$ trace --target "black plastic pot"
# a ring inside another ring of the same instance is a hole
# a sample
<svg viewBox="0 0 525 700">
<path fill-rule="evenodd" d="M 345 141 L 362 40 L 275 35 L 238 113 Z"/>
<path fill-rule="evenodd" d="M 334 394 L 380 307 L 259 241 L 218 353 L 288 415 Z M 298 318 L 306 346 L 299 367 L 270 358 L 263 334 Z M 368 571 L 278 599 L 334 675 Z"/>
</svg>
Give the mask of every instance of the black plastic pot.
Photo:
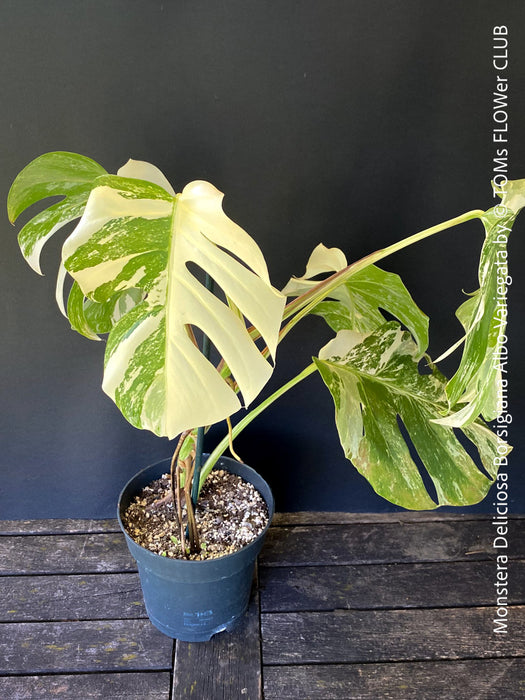
<svg viewBox="0 0 525 700">
<path fill-rule="evenodd" d="M 251 543 L 237 552 L 219 558 L 200 561 L 179 560 L 158 555 L 137 544 L 127 533 L 122 522 L 122 516 L 129 505 L 142 488 L 169 471 L 171 462 L 167 459 L 145 468 L 131 479 L 121 492 L 118 507 L 119 524 L 125 535 L 128 547 L 138 566 L 146 609 L 151 622 L 162 632 L 170 637 L 189 642 L 208 641 L 214 634 L 231 628 L 248 606 L 256 558 L 261 549 L 268 527 Z M 268 507 L 270 522 L 274 512 L 274 500 L 268 485 L 253 469 L 230 458 L 221 457 L 215 467 L 238 475 L 251 484 L 261 493 Z"/>
</svg>

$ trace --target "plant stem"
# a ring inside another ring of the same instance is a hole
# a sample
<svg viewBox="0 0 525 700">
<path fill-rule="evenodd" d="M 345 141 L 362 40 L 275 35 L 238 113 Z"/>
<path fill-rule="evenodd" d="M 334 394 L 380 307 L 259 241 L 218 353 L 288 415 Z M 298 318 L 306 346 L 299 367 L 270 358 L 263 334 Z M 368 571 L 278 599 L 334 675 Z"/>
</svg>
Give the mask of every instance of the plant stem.
<svg viewBox="0 0 525 700">
<path fill-rule="evenodd" d="M 172 457 L 170 469 L 170 478 L 171 490 L 174 504 L 176 501 L 176 492 L 179 485 L 176 483 L 175 472 L 179 454 L 185 439 L 190 432 L 190 429 L 182 433 L 179 438 L 176 448 Z"/>
<path fill-rule="evenodd" d="M 172 457 L 170 469 L 170 481 L 173 504 L 177 506 L 177 516 L 179 521 L 179 525 L 182 529 L 182 510 L 180 506 L 180 474 L 177 468 L 178 466 L 178 457 L 185 439 L 191 430 L 187 430 L 180 435 L 176 448 Z"/>
<path fill-rule="evenodd" d="M 206 478 L 213 468 L 220 457 L 228 447 L 230 439 L 233 439 L 263 411 L 281 396 L 296 385 L 301 381 L 316 371 L 316 367 L 313 362 L 299 374 L 277 390 L 260 404 L 239 421 L 233 429 L 231 434 L 226 435 L 209 456 L 201 471 L 199 488 L 199 492 Z"/>
<path fill-rule="evenodd" d="M 196 505 L 200 488 L 199 483 L 202 463 L 202 459 L 204 436 L 204 426 L 200 426 L 197 431 L 196 447 L 191 494 L 191 499 L 194 506 Z M 202 353 L 206 359 L 209 359 L 210 353 L 210 339 L 205 333 L 203 336 Z M 206 289 L 212 293 L 214 289 L 214 281 L 207 272 L 206 274 L 205 283 Z"/>
<path fill-rule="evenodd" d="M 194 477 L 192 484 L 191 499 L 194 506 L 196 504 L 198 495 L 198 484 L 202 461 L 204 431 L 204 427 L 198 427 L 197 433 L 195 450 L 194 471 L 193 473 Z"/>
<path fill-rule="evenodd" d="M 176 498 L 177 516 L 179 525 L 179 529 L 183 554 L 187 558 L 185 542 L 186 538 L 185 530 L 183 522 L 182 511 L 181 489 L 180 485 L 181 477 L 181 469 L 180 462 L 177 458 L 176 462 L 175 473 L 175 478 L 177 486 L 176 491 Z"/>
<path fill-rule="evenodd" d="M 185 476 L 186 476 L 184 489 L 187 517 L 187 536 L 189 540 L 190 553 L 200 553 L 201 550 L 197 526 L 195 518 L 194 507 L 190 493 L 194 470 L 194 461 L 193 464 L 190 456 L 185 461 Z"/>
<path fill-rule="evenodd" d="M 374 252 L 338 271 L 289 303 L 285 308 L 283 316 L 284 320 L 295 314 L 288 324 L 281 329 L 279 336 L 279 343 L 289 331 L 323 299 L 353 275 L 370 265 L 400 250 L 435 234 L 470 220 L 482 217 L 486 213 L 481 210 L 473 210 L 412 235 L 387 247 Z"/>
</svg>

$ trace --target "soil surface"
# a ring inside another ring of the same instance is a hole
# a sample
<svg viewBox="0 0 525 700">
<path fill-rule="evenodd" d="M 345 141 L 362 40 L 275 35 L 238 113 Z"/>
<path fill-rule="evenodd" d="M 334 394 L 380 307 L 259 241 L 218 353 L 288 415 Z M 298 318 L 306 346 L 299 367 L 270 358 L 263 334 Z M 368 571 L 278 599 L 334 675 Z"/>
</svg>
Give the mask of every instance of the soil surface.
<svg viewBox="0 0 525 700">
<path fill-rule="evenodd" d="M 235 552 L 255 539 L 266 527 L 268 520 L 268 512 L 266 504 L 260 493 L 251 485 L 238 476 L 223 470 L 214 470 L 209 475 L 202 489 L 195 511 L 195 518 L 201 546 L 200 554 L 189 554 L 186 542 L 184 553 L 180 540 L 180 528 L 177 521 L 176 508 L 171 500 L 170 478 L 168 473 L 146 486 L 130 505 L 123 517 L 123 522 L 129 535 L 140 545 L 162 556 L 198 560 L 215 558 Z M 186 523 L 186 509 L 184 505 L 182 522 Z"/>
</svg>

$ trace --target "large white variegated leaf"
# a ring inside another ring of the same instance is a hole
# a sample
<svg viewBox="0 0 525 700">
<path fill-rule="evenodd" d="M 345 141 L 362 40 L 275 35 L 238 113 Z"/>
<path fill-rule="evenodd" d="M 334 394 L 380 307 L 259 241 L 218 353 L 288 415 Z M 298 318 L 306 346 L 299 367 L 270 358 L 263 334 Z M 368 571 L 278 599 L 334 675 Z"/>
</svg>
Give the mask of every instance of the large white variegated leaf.
<svg viewBox="0 0 525 700">
<path fill-rule="evenodd" d="M 411 331 L 418 344 L 421 356 L 428 346 L 428 318 L 417 306 L 399 276 L 393 273 L 387 272 L 372 264 L 348 278 L 329 294 L 331 300 L 319 302 L 310 313 L 321 316 L 334 331 L 353 330 L 365 333 L 373 330 L 384 323 L 386 319 L 381 312 L 381 308 L 399 319 Z M 305 274 L 301 277 L 292 277 L 282 291 L 286 296 L 298 296 L 312 289 L 318 283 L 313 279 L 321 274 L 337 272 L 347 266 L 347 261 L 343 252 L 337 248 L 328 248 L 320 243 L 313 251 L 307 263 Z"/>
<path fill-rule="evenodd" d="M 378 494 L 396 504 L 409 509 L 427 509 L 442 505 L 467 505 L 479 502 L 486 494 L 492 481 L 480 471 L 450 426 L 437 425 L 434 421 L 447 407 L 444 378 L 438 374 L 420 374 L 417 361 L 418 349 L 408 332 L 402 330 L 396 322 L 390 322 L 368 334 L 343 330 L 321 350 L 315 363 L 334 400 L 338 433 L 346 456 L 370 483 Z M 493 480 L 497 474 L 498 439 L 483 422 L 477 420 L 464 430 L 465 436 L 475 445 L 484 468 Z M 436 489 L 437 504 L 428 492 L 419 469 L 411 453 L 411 442 Z M 398 419 L 403 423 L 406 435 L 401 428 Z"/>
<path fill-rule="evenodd" d="M 505 360 L 500 355 L 501 343 L 499 339 L 504 338 L 507 320 L 506 287 L 508 272 L 507 240 L 519 211 L 525 206 L 525 180 L 507 182 L 501 205 L 486 212 L 482 219 L 486 233 L 481 252 L 479 267 L 479 289 L 459 307 L 456 314 L 465 331 L 463 352 L 459 368 L 448 384 L 447 391 L 451 407 L 456 407 L 456 411 L 438 421 L 442 424 L 458 427 L 469 424 L 481 415 L 488 421 L 494 420 L 501 411 L 497 395 L 497 384 L 501 380 L 502 370 L 505 366 Z"/>
<path fill-rule="evenodd" d="M 254 399 L 271 375 L 272 367 L 251 339 L 244 322 L 234 310 L 205 288 L 187 265 L 192 263 L 208 273 L 229 300 L 258 331 L 274 357 L 285 300 L 271 285 L 262 253 L 250 236 L 226 216 L 222 209 L 222 194 L 208 182 L 196 181 L 186 186 L 181 194 L 176 195 L 160 171 L 150 164 L 131 161 L 114 176 L 109 176 L 93 188 L 80 222 L 63 246 L 63 262 L 85 296 L 99 304 L 111 303 L 127 290 L 141 290 L 143 298 L 118 320 L 108 336 L 103 387 L 132 424 L 171 438 L 187 428 L 214 423 L 234 413 L 241 406 L 237 394 L 194 344 L 187 326 L 197 327 L 208 336 L 232 372 L 246 406 Z"/>
</svg>

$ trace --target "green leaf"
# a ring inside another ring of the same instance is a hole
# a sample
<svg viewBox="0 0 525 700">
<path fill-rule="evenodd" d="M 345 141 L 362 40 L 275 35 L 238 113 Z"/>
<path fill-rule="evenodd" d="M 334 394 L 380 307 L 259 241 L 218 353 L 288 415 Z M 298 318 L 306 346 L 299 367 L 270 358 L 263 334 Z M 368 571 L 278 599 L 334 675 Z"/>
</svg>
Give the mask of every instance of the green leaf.
<svg viewBox="0 0 525 700">
<path fill-rule="evenodd" d="M 72 328 L 89 339 L 96 340 L 101 340 L 98 334 L 109 333 L 119 320 L 123 316 L 144 299 L 144 293 L 138 289 L 127 289 L 117 293 L 105 302 L 97 303 L 85 297 L 78 284 L 74 281 L 68 298 L 67 313 Z"/>
<path fill-rule="evenodd" d="M 64 152 L 52 152 L 40 156 L 27 165 L 16 178 L 9 192 L 7 202 L 9 219 L 13 224 L 20 214 L 33 204 L 48 197 L 61 196 L 63 199 L 32 218 L 19 232 L 19 242 L 23 255 L 34 270 L 40 273 L 40 253 L 45 243 L 56 231 L 69 222 L 81 216 L 91 190 L 93 181 L 98 177 L 105 174 L 105 170 L 93 160 L 76 154 Z"/>
<path fill-rule="evenodd" d="M 77 282 L 85 296 L 98 304 L 112 303 L 116 295 L 132 289 L 142 290 L 142 300 L 121 317 L 111 329 L 107 342 L 103 388 L 115 401 L 127 419 L 134 425 L 171 438 L 186 429 L 220 421 L 240 408 L 239 397 L 191 341 L 186 330 L 187 324 L 199 328 L 208 336 L 232 371 L 246 405 L 252 401 L 271 375 L 272 366 L 263 356 L 251 338 L 236 309 L 257 329 L 274 357 L 285 300 L 270 284 L 263 256 L 255 242 L 223 212 L 221 204 L 223 195 L 207 182 L 193 182 L 177 196 L 159 170 L 150 164 L 131 161 L 115 175 L 97 178 L 79 224 L 63 245 L 64 266 Z M 209 292 L 188 267 L 190 261 L 209 274 L 233 305 L 233 309 Z"/>
<path fill-rule="evenodd" d="M 71 327 L 79 333 L 92 340 L 101 340 L 87 320 L 84 311 L 84 303 L 85 297 L 78 284 L 74 281 L 69 294 L 67 308 L 67 315 L 71 323 Z"/>
<path fill-rule="evenodd" d="M 380 327 L 386 319 L 379 309 L 386 311 L 395 317 L 409 329 L 418 344 L 420 357 L 428 346 L 428 318 L 417 306 L 398 275 L 385 271 L 374 265 L 370 265 L 355 274 L 330 293 L 331 301 L 322 301 L 310 312 L 324 318 L 330 327 L 336 332 L 346 329 L 365 333 Z M 296 296 L 310 290 L 317 283 L 311 279 L 321 273 L 338 271 L 348 265 L 343 252 L 336 248 L 328 249 L 321 243 L 314 250 L 308 262 L 305 274 L 302 278 L 292 278 L 282 291 L 289 296 Z"/>
<path fill-rule="evenodd" d="M 179 461 L 183 461 L 192 454 L 195 450 L 196 445 L 197 441 L 197 429 L 194 429 L 187 435 L 181 447 L 178 458 Z"/>
<path fill-rule="evenodd" d="M 514 222 L 520 210 L 525 204 L 525 180 L 507 182 L 501 205 L 486 212 L 482 219 L 486 233 L 481 252 L 479 267 L 479 289 L 458 308 L 456 314 L 465 331 L 463 354 L 457 371 L 447 386 L 447 393 L 451 407 L 458 409 L 452 414 L 440 419 L 440 424 L 460 427 L 471 422 L 481 414 L 487 422 L 493 420 L 501 413 L 498 403 L 496 387 L 506 369 L 505 358 L 500 356 L 501 343 L 499 339 L 504 338 L 507 319 L 506 296 L 506 285 L 508 273 L 507 240 Z"/>
<path fill-rule="evenodd" d="M 96 333 L 109 333 L 116 323 L 129 311 L 136 305 L 142 301 L 144 297 L 144 292 L 139 289 L 134 288 L 122 290 L 108 299 L 108 301 L 98 303 L 84 297 L 84 305 L 83 309 L 85 318 L 89 326 Z"/>
<path fill-rule="evenodd" d="M 437 373 L 421 374 L 418 369 L 419 350 L 408 332 L 402 330 L 396 322 L 389 322 L 367 335 L 344 329 L 320 351 L 315 363 L 334 400 L 338 433 L 346 455 L 379 495 L 396 504 L 409 509 L 427 509 L 442 505 L 467 505 L 479 502 L 486 494 L 492 482 L 480 471 L 459 440 L 451 427 L 438 425 L 434 421 L 447 407 L 444 378 Z M 483 423 L 479 422 L 465 431 L 466 437 L 472 441 L 480 453 L 482 462 L 494 477 L 494 457 L 497 452 L 497 438 Z M 412 458 L 409 446 L 397 419 L 402 421 L 410 440 L 435 487 L 438 498 L 437 504 L 427 491 L 418 467 Z"/>
</svg>

